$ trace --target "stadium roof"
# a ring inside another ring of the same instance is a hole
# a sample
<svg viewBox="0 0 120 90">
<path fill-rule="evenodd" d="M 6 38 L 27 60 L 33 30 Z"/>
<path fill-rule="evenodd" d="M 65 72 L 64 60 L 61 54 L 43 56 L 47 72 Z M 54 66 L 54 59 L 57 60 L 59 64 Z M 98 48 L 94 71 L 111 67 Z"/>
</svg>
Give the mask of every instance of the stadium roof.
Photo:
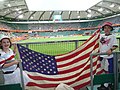
<svg viewBox="0 0 120 90">
<path fill-rule="evenodd" d="M 11 21 L 52 21 L 56 18 L 57 19 L 62 18 L 59 20 L 66 21 L 84 20 L 93 20 L 110 17 L 115 15 L 119 15 L 120 13 L 120 0 L 85 0 L 51 0 L 0 0 L 0 20 Z M 82 2 L 83 1 L 88 1 L 86 2 Z M 29 2 L 27 1 L 31 1 L 32 2 Z M 32 5 L 33 7 L 29 6 Z M 90 2 L 94 1 L 93 2 L 93 3 Z M 81 1 L 79 2 L 77 1 Z M 41 2 L 38 2 L 39 1 Z M 58 2 L 55 2 L 56 1 Z"/>
</svg>

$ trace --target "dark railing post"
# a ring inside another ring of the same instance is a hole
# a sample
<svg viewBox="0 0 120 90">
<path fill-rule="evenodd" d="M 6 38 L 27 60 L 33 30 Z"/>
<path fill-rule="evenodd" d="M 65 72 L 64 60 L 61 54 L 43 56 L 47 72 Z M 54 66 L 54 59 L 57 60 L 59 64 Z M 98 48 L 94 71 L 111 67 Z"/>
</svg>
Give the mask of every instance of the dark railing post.
<svg viewBox="0 0 120 90">
<path fill-rule="evenodd" d="M 75 49 L 77 49 L 78 45 L 78 40 L 75 40 Z"/>
<path fill-rule="evenodd" d="M 120 54 L 120 52 L 113 52 L 112 54 L 114 55 L 113 60 L 114 64 L 113 62 L 114 66 L 114 90 L 118 90 L 118 77 L 119 79 L 118 74 L 118 54 Z M 94 53 L 90 55 L 90 64 L 91 68 L 90 66 L 91 74 L 91 90 L 93 90 L 93 85 L 94 87 L 93 82 L 93 66 L 92 62 L 93 64 L 92 58 L 93 56 L 100 55 L 106 55 L 106 53 Z"/>
<path fill-rule="evenodd" d="M 120 38 L 118 38 L 119 42 L 119 52 L 120 50 Z"/>
<path fill-rule="evenodd" d="M 0 69 L 0 84 L 4 84 L 4 77 L 3 72 L 1 67 Z"/>
<path fill-rule="evenodd" d="M 114 58 L 113 62 L 114 66 L 114 90 L 118 90 L 118 53 L 116 53 L 118 52 L 114 53 Z"/>
<path fill-rule="evenodd" d="M 26 44 L 26 47 L 29 48 L 29 44 Z"/>
<path fill-rule="evenodd" d="M 90 75 L 91 80 L 90 84 L 91 86 L 91 90 L 93 90 L 93 85 L 94 87 L 93 82 L 93 60 L 92 59 L 93 55 L 91 53 L 90 58 L 90 73 L 91 77 Z"/>
</svg>

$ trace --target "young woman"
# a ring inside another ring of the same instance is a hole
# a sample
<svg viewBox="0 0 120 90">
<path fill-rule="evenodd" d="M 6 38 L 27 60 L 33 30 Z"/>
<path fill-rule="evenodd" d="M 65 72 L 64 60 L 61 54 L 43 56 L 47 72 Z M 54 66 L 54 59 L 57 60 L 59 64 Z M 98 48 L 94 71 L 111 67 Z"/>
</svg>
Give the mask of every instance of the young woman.
<svg viewBox="0 0 120 90">
<path fill-rule="evenodd" d="M 0 66 L 2 69 L 4 76 L 5 84 L 12 84 L 21 83 L 20 68 L 18 67 L 19 61 L 14 59 L 15 55 L 15 51 L 14 53 L 12 49 L 10 49 L 12 45 L 11 41 L 9 37 L 3 35 L 0 40 L 0 49 L 1 47 L 0 54 Z M 29 81 L 30 79 L 29 78 L 25 72 L 23 72 L 24 82 L 25 86 Z"/>
</svg>

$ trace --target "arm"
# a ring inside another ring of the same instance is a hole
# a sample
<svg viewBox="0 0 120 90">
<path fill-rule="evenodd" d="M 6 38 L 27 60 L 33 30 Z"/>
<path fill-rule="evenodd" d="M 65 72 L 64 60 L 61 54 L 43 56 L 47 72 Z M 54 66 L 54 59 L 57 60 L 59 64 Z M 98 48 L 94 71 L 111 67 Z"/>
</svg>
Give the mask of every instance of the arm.
<svg viewBox="0 0 120 90">
<path fill-rule="evenodd" d="M 16 56 L 17 50 L 17 45 L 15 44 L 13 44 L 14 49 L 13 50 L 13 51 Z"/>
<path fill-rule="evenodd" d="M 111 53 L 119 46 L 115 45 L 106 52 L 108 53 L 106 54 L 111 55 Z"/>
<path fill-rule="evenodd" d="M 16 60 L 13 61 L 8 63 L 5 63 L 2 67 L 2 68 L 6 68 L 16 64 L 16 65 L 20 62 Z"/>
</svg>

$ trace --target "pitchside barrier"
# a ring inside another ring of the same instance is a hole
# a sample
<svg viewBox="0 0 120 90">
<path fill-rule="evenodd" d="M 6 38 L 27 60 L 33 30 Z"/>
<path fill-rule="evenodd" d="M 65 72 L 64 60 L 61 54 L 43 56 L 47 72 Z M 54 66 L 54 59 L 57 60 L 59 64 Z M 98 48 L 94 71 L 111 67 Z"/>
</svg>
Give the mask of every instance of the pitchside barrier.
<svg viewBox="0 0 120 90">
<path fill-rule="evenodd" d="M 85 39 L 83 40 L 72 40 L 58 41 L 53 41 L 39 42 L 33 42 L 19 43 L 18 41 L 18 44 L 22 45 L 28 48 L 41 53 L 51 55 L 57 55 L 64 54 L 76 49 L 77 48 L 87 40 Z"/>
<path fill-rule="evenodd" d="M 120 64 L 120 60 L 119 62 L 120 58 L 120 52 L 113 52 L 114 58 L 114 73 L 112 74 L 105 74 L 97 75 L 93 75 L 93 61 L 92 57 L 98 55 L 106 55 L 106 53 L 95 53 L 90 55 L 91 62 L 90 60 L 91 68 L 90 67 L 91 72 L 91 82 L 90 86 L 87 87 L 88 90 L 97 90 L 97 87 L 102 84 L 107 83 L 113 83 L 114 85 L 114 90 L 120 90 L 120 70 L 119 72 L 120 68 L 119 69 L 118 64 Z"/>
<path fill-rule="evenodd" d="M 31 42 L 21 43 L 17 42 L 22 45 L 23 45 L 28 48 L 38 52 L 50 55 L 57 55 L 64 54 L 76 49 L 77 48 L 87 40 L 85 39 L 81 40 L 71 40 L 57 41 L 53 41 L 39 42 Z M 120 38 L 117 38 L 118 44 L 119 46 L 120 44 Z M 118 50 L 116 51 L 120 51 L 120 47 L 116 49 Z"/>
</svg>

